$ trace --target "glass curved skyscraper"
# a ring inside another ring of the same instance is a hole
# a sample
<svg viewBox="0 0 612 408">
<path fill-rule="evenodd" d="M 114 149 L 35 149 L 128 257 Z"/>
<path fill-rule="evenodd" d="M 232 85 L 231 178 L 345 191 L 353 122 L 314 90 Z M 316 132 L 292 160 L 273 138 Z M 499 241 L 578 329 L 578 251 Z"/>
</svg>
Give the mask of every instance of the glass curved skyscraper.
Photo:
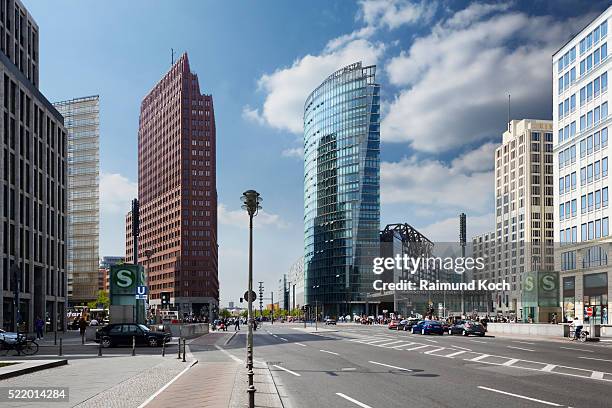
<svg viewBox="0 0 612 408">
<path fill-rule="evenodd" d="M 304 164 L 305 302 L 312 307 L 317 306 L 320 313 L 332 316 L 354 312 L 365 313 L 367 304 L 366 293 L 372 292 L 372 262 L 379 252 L 380 194 L 380 86 L 375 81 L 376 66 L 363 67 L 360 61 L 340 69 L 332 74 L 307 97 L 304 109 Z"/>
</svg>

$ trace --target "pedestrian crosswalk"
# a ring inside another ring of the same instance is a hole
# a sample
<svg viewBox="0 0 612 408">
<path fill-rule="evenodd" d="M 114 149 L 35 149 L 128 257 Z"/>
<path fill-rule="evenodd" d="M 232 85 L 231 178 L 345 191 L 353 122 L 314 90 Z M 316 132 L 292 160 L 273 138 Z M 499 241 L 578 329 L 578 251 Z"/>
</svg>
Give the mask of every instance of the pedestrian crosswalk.
<svg viewBox="0 0 612 408">
<path fill-rule="evenodd" d="M 393 335 L 374 335 L 372 336 L 362 336 L 358 338 L 346 339 L 347 341 L 368 346 L 410 352 L 416 352 L 428 356 L 460 360 L 472 363 L 492 365 L 540 372 L 544 374 L 553 374 L 569 376 L 601 381 L 612 382 L 612 373 L 591 370 L 548 363 L 520 359 L 508 356 L 503 356 L 484 353 L 467 348 L 453 345 L 443 346 L 433 343 L 423 343 L 421 338 L 417 341 L 407 340 L 399 340 Z"/>
</svg>

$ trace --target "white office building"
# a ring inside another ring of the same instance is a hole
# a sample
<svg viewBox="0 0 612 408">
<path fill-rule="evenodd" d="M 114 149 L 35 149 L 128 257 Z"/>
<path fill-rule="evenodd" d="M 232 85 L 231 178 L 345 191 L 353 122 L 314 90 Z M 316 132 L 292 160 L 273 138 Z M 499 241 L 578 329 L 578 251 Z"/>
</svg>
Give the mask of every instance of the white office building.
<svg viewBox="0 0 612 408">
<path fill-rule="evenodd" d="M 565 318 L 570 319 L 579 314 L 587 318 L 587 310 L 593 313 L 595 323 L 608 324 L 609 295 L 612 289 L 612 272 L 608 264 L 608 253 L 611 249 L 609 231 L 610 210 L 608 197 L 611 180 L 608 176 L 608 160 L 610 149 L 608 145 L 608 129 L 612 124 L 612 116 L 608 115 L 609 104 L 608 71 L 611 66 L 608 54 L 608 21 L 612 16 L 612 7 L 610 7 L 558 50 L 552 57 L 553 87 L 553 100 L 555 203 L 554 222 L 555 234 L 560 246 L 555 252 L 555 268 L 561 271 L 561 304 Z"/>
</svg>

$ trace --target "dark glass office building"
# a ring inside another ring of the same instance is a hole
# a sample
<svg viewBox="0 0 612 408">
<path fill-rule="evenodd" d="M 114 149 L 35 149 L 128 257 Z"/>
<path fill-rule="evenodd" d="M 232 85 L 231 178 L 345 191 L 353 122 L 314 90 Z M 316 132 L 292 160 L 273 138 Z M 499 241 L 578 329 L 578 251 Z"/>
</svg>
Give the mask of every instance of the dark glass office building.
<svg viewBox="0 0 612 408">
<path fill-rule="evenodd" d="M 312 308 L 316 307 L 322 315 L 336 316 L 349 313 L 365 313 L 368 305 L 367 294 L 372 292 L 372 282 L 374 278 L 372 271 L 373 258 L 379 255 L 380 193 L 380 86 L 375 81 L 376 66 L 363 67 L 360 61 L 341 69 L 331 75 L 307 97 L 304 110 L 304 222 L 305 244 L 305 302 Z"/>
</svg>

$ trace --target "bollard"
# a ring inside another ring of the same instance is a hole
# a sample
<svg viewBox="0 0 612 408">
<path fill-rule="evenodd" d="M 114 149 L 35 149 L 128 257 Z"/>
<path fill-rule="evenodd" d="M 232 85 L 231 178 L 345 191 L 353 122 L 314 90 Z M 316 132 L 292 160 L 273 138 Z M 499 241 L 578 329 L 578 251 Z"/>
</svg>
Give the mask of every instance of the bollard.
<svg viewBox="0 0 612 408">
<path fill-rule="evenodd" d="M 98 356 L 101 357 L 102 355 L 102 338 L 100 338 L 100 341 L 98 345 Z"/>
<path fill-rule="evenodd" d="M 163 339 L 162 348 L 162 357 L 165 357 L 165 338 Z"/>
<path fill-rule="evenodd" d="M 63 346 L 62 342 L 63 338 L 60 337 L 59 342 L 59 351 L 58 355 L 61 356 L 63 355 Z"/>
<path fill-rule="evenodd" d="M 54 345 L 57 345 L 57 330 L 54 330 Z"/>
<path fill-rule="evenodd" d="M 135 340 L 135 336 L 133 336 L 132 339 L 132 356 L 135 356 L 135 344 L 136 344 Z"/>
<path fill-rule="evenodd" d="M 178 355 L 177 359 L 180 359 L 181 357 L 181 339 L 179 336 L 178 341 Z"/>
<path fill-rule="evenodd" d="M 182 362 L 186 362 L 186 340 L 184 337 L 183 342 L 183 357 Z"/>
</svg>

